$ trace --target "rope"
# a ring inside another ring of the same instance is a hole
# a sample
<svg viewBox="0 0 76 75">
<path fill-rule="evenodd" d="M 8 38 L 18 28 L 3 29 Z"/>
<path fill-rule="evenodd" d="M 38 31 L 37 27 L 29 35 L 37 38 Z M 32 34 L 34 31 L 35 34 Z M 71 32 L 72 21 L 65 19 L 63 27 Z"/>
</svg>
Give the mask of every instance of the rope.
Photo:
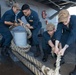
<svg viewBox="0 0 76 75">
<path fill-rule="evenodd" d="M 29 69 L 36 75 L 43 75 L 43 74 L 38 67 L 31 63 L 35 62 L 36 65 L 43 65 L 37 62 L 39 61 L 36 60 L 32 57 L 25 53 L 21 50 L 16 48 L 16 47 L 13 46 L 15 45 L 11 45 L 11 48 L 15 50 L 12 51 L 15 51 L 24 58 L 19 58 L 21 57 L 17 56 Z M 15 52 L 14 54 L 16 55 Z M 26 59 L 26 60 L 25 61 L 25 59 Z M 29 61 L 30 61 L 30 62 L 29 63 Z"/>
<path fill-rule="evenodd" d="M 31 45 L 28 44 L 24 47 L 16 46 L 12 40 L 12 44 L 13 44 L 15 48 L 19 49 L 24 52 L 28 52 L 30 50 L 31 46 Z M 22 26 L 24 27 L 27 33 L 27 37 L 28 39 L 31 38 L 32 34 L 29 28 L 25 26 L 27 25 L 23 24 Z M 11 29 L 10 30 L 14 28 L 15 27 L 17 26 L 13 26 L 9 28 Z"/>
<path fill-rule="evenodd" d="M 25 27 L 27 26 L 23 24 L 23 28 L 24 27 L 26 31 L 28 36 L 27 37 L 28 39 L 31 38 L 32 34 L 29 28 L 27 27 Z"/>
<path fill-rule="evenodd" d="M 61 75 L 59 73 L 60 67 L 61 55 L 57 55 L 56 65 L 55 74 L 53 75 Z"/>
<path fill-rule="evenodd" d="M 56 65 L 56 69 L 54 70 L 44 66 L 42 68 L 42 72 L 46 75 L 61 75 L 59 74 L 60 66 L 61 56 L 59 55 L 57 55 Z"/>
<path fill-rule="evenodd" d="M 57 54 L 56 66 L 55 70 L 55 74 L 53 75 L 61 75 L 59 73 L 60 67 L 61 55 L 59 54 Z M 62 47 L 61 42 L 59 45 L 59 48 L 61 51 Z"/>
<path fill-rule="evenodd" d="M 54 75 L 54 70 L 49 68 L 45 66 L 41 66 L 43 67 L 41 69 L 44 75 Z"/>
<path fill-rule="evenodd" d="M 11 42 L 13 47 L 11 48 L 14 50 L 17 49 L 23 51 L 24 53 L 29 51 L 31 47 L 28 43 L 26 47 L 25 45 L 25 49 L 24 47 L 19 47 L 14 44 L 13 39 L 12 42 Z M 13 49 L 13 48 L 14 48 L 15 49 Z"/>
<path fill-rule="evenodd" d="M 36 75 L 45 75 L 36 67 L 34 66 L 36 65 L 34 65 L 28 61 L 26 60 L 24 60 L 26 59 L 20 56 L 20 55 L 13 51 L 12 51 L 18 58 L 22 63 L 26 66 Z"/>
<path fill-rule="evenodd" d="M 49 68 L 49 67 L 47 67 L 33 57 L 28 55 L 28 54 L 24 53 L 29 51 L 30 47 L 32 46 L 28 45 L 24 48 L 19 47 L 14 44 L 14 41 L 12 40 L 12 42 L 11 42 L 11 47 L 14 52 L 17 52 L 19 55 L 21 55 L 23 58 L 21 59 L 18 57 L 35 75 L 61 75 L 59 74 L 59 70 L 60 70 L 60 60 L 61 60 L 61 56 L 60 55 L 57 55 L 57 60 L 56 60 L 56 69 L 54 70 Z M 29 34 L 28 38 L 30 38 L 32 34 L 31 34 L 31 31 L 24 24 L 23 26 L 26 29 L 26 31 Z M 26 58 L 24 59 L 24 58 Z"/>
<path fill-rule="evenodd" d="M 29 62 L 28 65 L 26 65 L 29 69 L 30 67 L 28 66 L 30 62 L 32 64 L 30 66 L 34 65 L 37 69 L 45 75 L 61 75 L 59 74 L 60 64 L 61 56 L 59 55 L 57 55 L 56 65 L 56 69 L 55 70 L 51 69 L 48 67 L 47 67 L 33 57 L 30 56 L 21 50 L 20 48 L 18 49 L 13 42 L 12 40 L 11 48 L 18 53 L 23 57 Z M 31 72 L 32 70 L 34 71 L 32 72 L 36 71 L 35 67 L 34 70 L 33 69 L 32 67 L 32 69 Z M 36 72 L 34 73 L 38 75 Z M 23 62 L 23 61 L 22 60 L 22 62 Z M 41 75 L 41 74 L 40 73 L 40 75 Z"/>
<path fill-rule="evenodd" d="M 31 38 L 32 34 L 29 28 L 25 26 L 27 25 L 23 24 L 22 26 L 24 27 L 26 31 L 28 36 L 27 37 L 28 39 Z M 10 26 L 10 30 L 11 30 L 16 27 L 18 26 Z"/>
<path fill-rule="evenodd" d="M 41 63 L 33 57 L 32 57 L 25 53 L 19 48 L 18 49 L 16 45 L 15 47 L 15 45 L 12 40 L 11 48 L 15 51 L 16 51 L 25 58 L 32 63 L 34 63 L 37 67 L 41 68 L 43 66 L 42 63 Z"/>
</svg>

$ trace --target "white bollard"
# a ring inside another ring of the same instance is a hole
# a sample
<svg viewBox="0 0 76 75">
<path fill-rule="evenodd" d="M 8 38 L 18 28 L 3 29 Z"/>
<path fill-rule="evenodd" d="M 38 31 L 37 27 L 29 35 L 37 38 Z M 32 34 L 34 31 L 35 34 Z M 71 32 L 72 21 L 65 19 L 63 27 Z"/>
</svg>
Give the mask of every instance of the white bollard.
<svg viewBox="0 0 76 75">
<path fill-rule="evenodd" d="M 27 43 L 27 33 L 24 31 L 14 31 L 13 35 L 14 37 L 14 41 L 17 46 L 22 47 L 26 47 Z"/>
</svg>

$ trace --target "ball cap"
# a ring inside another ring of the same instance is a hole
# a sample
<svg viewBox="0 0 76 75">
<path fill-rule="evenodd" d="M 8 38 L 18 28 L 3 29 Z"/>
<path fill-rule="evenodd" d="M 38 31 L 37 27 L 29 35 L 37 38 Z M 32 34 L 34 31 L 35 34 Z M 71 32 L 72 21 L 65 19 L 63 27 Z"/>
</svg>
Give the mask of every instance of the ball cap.
<svg viewBox="0 0 76 75">
<path fill-rule="evenodd" d="M 20 10 L 20 7 L 18 3 L 14 3 L 12 7 L 15 7 Z"/>
<path fill-rule="evenodd" d="M 55 29 L 55 25 L 51 23 L 49 23 L 48 25 L 47 23 L 46 29 L 47 31 L 51 31 Z"/>
</svg>

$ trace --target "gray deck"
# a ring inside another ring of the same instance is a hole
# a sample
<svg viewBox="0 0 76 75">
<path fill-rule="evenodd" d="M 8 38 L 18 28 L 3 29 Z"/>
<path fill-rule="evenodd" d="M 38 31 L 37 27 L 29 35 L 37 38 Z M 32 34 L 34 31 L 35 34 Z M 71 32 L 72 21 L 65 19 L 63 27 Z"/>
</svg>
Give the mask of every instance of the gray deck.
<svg viewBox="0 0 76 75">
<path fill-rule="evenodd" d="M 74 64 L 71 64 L 71 63 L 65 63 L 64 65 L 61 66 L 61 75 L 69 75 L 69 72 L 73 70 L 74 67 Z M 52 58 L 50 54 L 47 62 L 44 63 L 44 62 L 42 62 L 42 56 L 43 54 L 41 56 L 35 59 L 38 59 L 40 61 L 48 67 L 55 69 L 53 66 L 53 65 L 55 61 L 55 59 Z M 21 64 L 21 62 L 20 61 L 16 61 L 12 63 L 16 63 L 16 65 L 20 66 L 22 69 L 23 70 L 28 73 L 26 75 L 32 75 L 32 73 L 25 66 Z M 6 9 L 9 9 L 6 7 L 5 2 L 4 2 L 5 0 L 0 0 L 0 3 L 2 5 L 2 15 L 4 11 L 6 11 Z M 8 69 L 10 68 L 11 69 L 12 68 L 12 72 L 11 73 L 15 72 L 16 69 L 14 65 L 14 68 L 11 67 L 11 68 L 9 67 L 9 62 L 7 66 L 6 65 L 4 67 L 8 67 Z M 29 55 L 33 56 L 33 53 L 35 49 L 34 47 L 31 49 L 31 51 L 28 53 Z M 0 65 L 1 65 L 1 61 L 3 61 L 4 62 L 4 60 L 1 60 L 3 58 L 0 56 Z M 18 0 L 19 3 L 21 4 L 22 3 L 22 0 L 20 1 Z M 73 57 L 71 57 L 71 55 L 68 56 L 69 58 L 73 58 Z M 4 69 L 2 69 L 0 70 L 1 71 L 1 70 L 5 72 Z M 40 44 L 40 47 L 42 51 L 41 44 Z M 25 3 L 25 0 L 23 0 L 23 3 Z M 4 74 L 0 74 L 0 75 L 4 75 Z M 7 70 L 8 73 L 10 72 Z M 17 74 L 16 75 L 19 75 L 19 73 Z M 14 73 L 13 75 L 15 75 Z M 31 0 L 30 0 L 31 1 Z M 41 40 L 40 41 L 41 41 Z M 75 56 L 74 56 L 75 57 Z M 15 60 L 15 59 L 14 59 Z M 67 59 L 68 60 L 68 59 Z M 1 68 L 1 67 L 0 67 Z M 15 70 L 14 69 L 15 69 Z M 27 71 L 28 70 L 28 71 Z M 29 74 L 30 73 L 30 74 Z M 9 74 L 8 74 L 9 75 Z M 24 75 L 25 75 L 25 74 Z"/>
<path fill-rule="evenodd" d="M 69 72 L 73 70 L 74 66 L 75 65 L 68 62 L 66 62 L 63 66 L 62 64 L 60 71 L 61 71 L 61 75 L 69 75 Z M 55 58 L 52 58 L 50 54 L 49 57 L 47 61 L 48 62 L 42 62 L 42 54 L 41 56 L 36 58 L 38 60 L 48 67 L 53 68 L 51 69 L 55 69 L 56 68 L 52 65 L 55 63 Z M 33 53 L 31 52 L 29 52 L 29 55 L 33 56 Z"/>
</svg>

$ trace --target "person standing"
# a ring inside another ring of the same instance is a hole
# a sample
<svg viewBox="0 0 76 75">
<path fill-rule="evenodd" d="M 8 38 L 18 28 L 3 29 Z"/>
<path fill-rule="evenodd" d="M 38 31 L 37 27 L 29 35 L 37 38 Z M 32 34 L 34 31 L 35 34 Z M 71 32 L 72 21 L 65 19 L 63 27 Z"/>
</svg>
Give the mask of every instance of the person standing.
<svg viewBox="0 0 76 75">
<path fill-rule="evenodd" d="M 37 12 L 29 8 L 31 7 L 27 4 L 24 4 L 21 9 L 21 11 L 18 15 L 17 18 L 20 23 L 23 24 L 22 20 L 21 22 L 21 17 L 24 16 L 25 16 L 26 19 L 29 24 L 25 25 L 31 30 L 32 34 L 31 40 L 30 38 L 32 44 L 30 45 L 36 46 L 36 50 L 34 54 L 35 57 L 37 57 L 41 54 L 39 45 L 39 41 L 38 34 L 42 26 L 42 24 L 41 23 L 38 15 Z"/>
</svg>

